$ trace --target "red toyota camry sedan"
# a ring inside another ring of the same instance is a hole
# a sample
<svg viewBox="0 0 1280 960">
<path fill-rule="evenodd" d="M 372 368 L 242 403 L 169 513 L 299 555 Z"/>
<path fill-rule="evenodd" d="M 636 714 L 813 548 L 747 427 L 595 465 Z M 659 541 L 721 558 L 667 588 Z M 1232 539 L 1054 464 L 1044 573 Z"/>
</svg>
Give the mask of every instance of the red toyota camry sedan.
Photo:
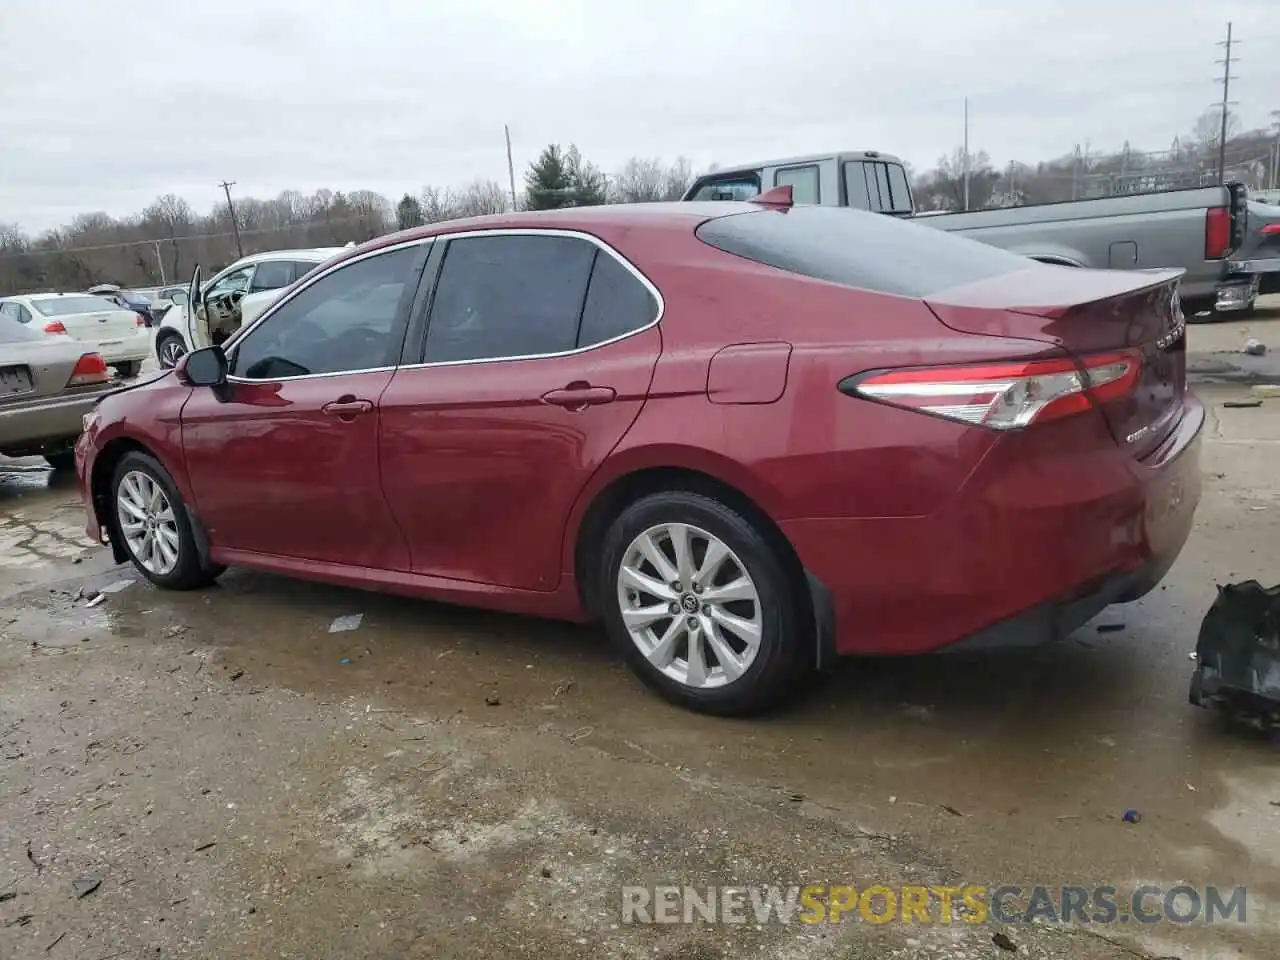
<svg viewBox="0 0 1280 960">
<path fill-rule="evenodd" d="M 874 213 L 792 205 L 775 193 L 747 203 L 624 205 L 518 214 L 434 225 L 378 239 L 316 269 L 223 345 L 188 353 L 173 371 L 108 396 L 88 418 L 76 455 L 90 533 L 161 588 L 200 588 L 232 565 L 545 617 L 599 621 L 640 677 L 670 699 L 704 712 L 741 713 L 766 707 L 807 672 L 841 654 L 882 655 L 1043 641 L 1066 635 L 1109 604 L 1139 598 L 1163 577 L 1186 541 L 1200 492 L 1198 444 L 1204 409 L 1186 389 L 1184 326 L 1175 272 L 1110 272 L 1043 265 L 991 247 Z"/>
</svg>

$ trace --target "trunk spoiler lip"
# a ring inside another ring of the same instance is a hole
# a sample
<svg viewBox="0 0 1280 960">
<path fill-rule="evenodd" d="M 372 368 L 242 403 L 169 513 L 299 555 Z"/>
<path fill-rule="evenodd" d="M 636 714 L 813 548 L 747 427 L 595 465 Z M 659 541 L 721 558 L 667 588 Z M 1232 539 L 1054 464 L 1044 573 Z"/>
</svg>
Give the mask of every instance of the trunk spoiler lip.
<svg viewBox="0 0 1280 960">
<path fill-rule="evenodd" d="M 922 298 L 929 306 L 944 309 L 994 309 L 1046 318 L 1058 318 L 1068 312 L 1113 298 L 1143 293 L 1180 280 L 1187 272 L 1186 268 L 1157 268 L 1123 271 L 1036 264 L 1024 270 L 1007 273 L 947 289 Z M 992 296 L 997 291 L 1007 287 L 1011 278 L 1024 276 L 1035 285 L 1045 276 L 1042 270 L 1070 271 L 1073 276 L 1060 285 L 1054 285 L 1038 296 L 1034 292 L 1020 296 L 1016 293 Z"/>
</svg>

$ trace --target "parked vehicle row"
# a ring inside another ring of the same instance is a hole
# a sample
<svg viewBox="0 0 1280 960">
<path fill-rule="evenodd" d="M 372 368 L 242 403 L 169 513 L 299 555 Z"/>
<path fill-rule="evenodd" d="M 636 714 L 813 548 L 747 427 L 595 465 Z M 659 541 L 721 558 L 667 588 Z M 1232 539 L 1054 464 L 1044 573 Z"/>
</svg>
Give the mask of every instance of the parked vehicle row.
<svg viewBox="0 0 1280 960">
<path fill-rule="evenodd" d="M 151 337 L 144 317 L 139 313 L 99 296 L 71 293 L 41 293 L 11 296 L 0 298 L 0 314 L 48 338 L 68 338 L 78 341 L 87 348 L 100 355 L 124 378 L 136 377 L 142 362 L 151 354 Z"/>
<path fill-rule="evenodd" d="M 840 654 L 894 654 L 1041 641 L 1066 635 L 1109 604 L 1139 598 L 1163 577 L 1186 541 L 1200 492 L 1199 441 L 1205 412 L 1187 389 L 1179 271 L 1066 270 L 899 218 L 794 203 L 786 189 L 741 202 L 624 205 L 526 213 L 432 225 L 368 242 L 313 269 L 222 342 L 180 356 L 173 370 L 112 392 L 88 416 L 75 452 L 90 536 L 162 588 L 199 588 L 232 563 L 340 584 L 571 620 L 599 619 L 637 675 L 667 697 L 700 711 L 744 713 L 774 702 L 808 672 Z M 228 288 L 193 284 L 192 314 L 213 316 Z"/>
<path fill-rule="evenodd" d="M 110 387 L 106 360 L 83 343 L 66 336 L 50 336 L 31 324 L 19 322 L 10 312 L 0 311 L 0 454 L 7 456 L 42 456 L 58 470 L 74 465 L 73 446 L 81 432 L 83 418 Z"/>
<path fill-rule="evenodd" d="M 922 225 L 958 234 L 1050 264 L 1128 270 L 1175 267 L 1184 270 L 1180 294 L 1189 313 L 1243 311 L 1252 308 L 1264 276 L 1280 276 L 1280 250 L 1270 248 L 1256 257 L 1248 252 L 1257 244 L 1249 226 L 1261 216 L 1241 184 L 951 213 L 914 214 L 908 178 L 899 158 L 869 150 L 779 159 L 722 168 L 697 179 L 686 194 L 684 200 L 743 200 L 779 186 L 790 186 L 796 203 L 855 208 L 914 218 Z"/>
</svg>

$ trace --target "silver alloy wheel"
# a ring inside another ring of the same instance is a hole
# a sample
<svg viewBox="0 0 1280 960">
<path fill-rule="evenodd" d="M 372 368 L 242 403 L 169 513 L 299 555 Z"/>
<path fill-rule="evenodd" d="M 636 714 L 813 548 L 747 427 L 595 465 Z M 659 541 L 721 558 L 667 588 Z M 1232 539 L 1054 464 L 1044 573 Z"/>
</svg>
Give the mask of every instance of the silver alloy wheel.
<svg viewBox="0 0 1280 960">
<path fill-rule="evenodd" d="M 117 487 L 117 517 L 120 528 L 131 553 L 147 571 L 158 576 L 165 576 L 174 570 L 179 560 L 180 536 L 174 508 L 163 488 L 148 473 L 134 470 L 125 474 Z"/>
<path fill-rule="evenodd" d="M 759 650 L 764 627 L 758 590 L 741 560 L 723 541 L 699 527 L 682 523 L 664 523 L 640 532 L 624 553 L 616 584 L 622 619 L 633 642 L 653 666 L 669 678 L 687 687 L 703 689 L 722 687 L 734 682 L 750 667 Z"/>
<path fill-rule="evenodd" d="M 161 343 L 159 359 L 162 366 L 173 367 L 181 356 L 188 352 L 178 336 L 168 336 Z"/>
</svg>

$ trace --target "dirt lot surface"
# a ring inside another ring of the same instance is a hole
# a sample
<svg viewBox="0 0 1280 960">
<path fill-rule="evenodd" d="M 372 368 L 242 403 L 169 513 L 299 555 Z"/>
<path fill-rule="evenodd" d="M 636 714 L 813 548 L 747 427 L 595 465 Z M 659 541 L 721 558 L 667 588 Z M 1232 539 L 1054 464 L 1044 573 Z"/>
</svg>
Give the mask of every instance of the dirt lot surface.
<svg viewBox="0 0 1280 960">
<path fill-rule="evenodd" d="M 615 660 L 596 631 L 346 591 L 235 570 L 201 593 L 160 593 L 85 540 L 75 484 L 30 463 L 0 463 L 0 958 L 114 958 L 755 958 L 1274 958 L 1280 929 L 1280 771 L 1276 743 L 1240 735 L 1186 702 L 1190 649 L 1217 582 L 1280 579 L 1280 399 L 1249 409 L 1222 408 L 1243 386 L 1203 389 L 1213 414 L 1204 449 L 1205 492 L 1194 537 L 1163 586 L 1135 605 L 1112 608 L 1066 643 L 1029 652 L 843 664 L 799 704 L 769 718 L 731 722 L 684 713 L 653 698 Z M 623 884 L 969 884 L 1248 886 L 1247 922 L 1060 925 L 1017 924 L 622 924 Z M 357 630 L 329 633 L 334 617 L 363 613 Z M 132 580 L 92 608 L 84 596 Z"/>
</svg>

